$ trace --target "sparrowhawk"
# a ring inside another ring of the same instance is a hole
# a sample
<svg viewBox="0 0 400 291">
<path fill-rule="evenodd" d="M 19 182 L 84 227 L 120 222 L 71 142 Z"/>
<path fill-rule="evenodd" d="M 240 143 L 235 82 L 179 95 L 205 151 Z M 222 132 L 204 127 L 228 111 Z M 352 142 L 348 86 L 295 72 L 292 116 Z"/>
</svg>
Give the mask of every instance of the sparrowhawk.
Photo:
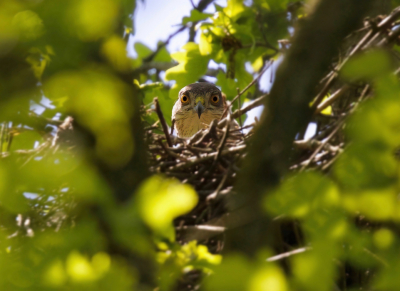
<svg viewBox="0 0 400 291">
<path fill-rule="evenodd" d="M 226 103 L 223 99 L 221 91 L 213 84 L 206 82 L 201 82 L 199 83 L 194 83 L 186 86 L 179 91 L 178 99 L 175 104 L 172 111 L 172 120 L 175 120 L 175 127 L 178 137 L 185 138 L 189 138 L 201 129 L 207 128 L 214 119 L 220 120 L 226 107 Z"/>
</svg>

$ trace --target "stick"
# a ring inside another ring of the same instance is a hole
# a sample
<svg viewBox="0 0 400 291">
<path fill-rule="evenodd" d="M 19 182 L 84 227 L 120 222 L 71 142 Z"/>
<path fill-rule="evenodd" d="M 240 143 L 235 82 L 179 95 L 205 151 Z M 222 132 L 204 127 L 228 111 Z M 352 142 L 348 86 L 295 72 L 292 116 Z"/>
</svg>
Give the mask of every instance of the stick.
<svg viewBox="0 0 400 291">
<path fill-rule="evenodd" d="M 252 102 L 246 106 L 240 109 L 240 108 L 233 112 L 232 114 L 232 118 L 236 118 L 259 106 L 263 105 L 264 101 L 264 100 L 268 95 L 269 94 L 265 94 L 256 99 Z"/>
<path fill-rule="evenodd" d="M 310 248 L 312 247 L 304 247 L 295 250 L 284 253 L 271 257 L 266 260 L 267 262 L 271 262 L 283 259 L 284 258 L 286 258 L 296 254 L 299 254 L 305 252 L 312 249 Z"/>
<path fill-rule="evenodd" d="M 346 92 L 350 87 L 346 85 L 342 87 L 334 93 L 328 98 L 324 101 L 319 104 L 316 109 L 314 113 L 315 114 L 317 114 L 321 112 L 330 105 L 337 99 L 342 96 L 342 94 Z"/>
<path fill-rule="evenodd" d="M 155 97 L 153 100 L 155 107 L 156 112 L 159 118 L 160 122 L 162 126 L 163 131 L 165 135 L 167 143 L 169 147 L 172 147 L 172 144 L 169 133 L 168 132 L 168 127 L 166 123 L 165 119 L 161 110 L 160 105 L 159 107 L 158 97 Z"/>
<path fill-rule="evenodd" d="M 318 147 L 313 153 L 300 170 L 300 172 L 304 171 L 306 167 L 310 164 L 318 153 L 329 141 L 336 133 L 341 127 L 342 126 L 344 122 L 344 118 L 342 118 L 338 123 L 338 124 L 335 128 L 330 134 Z"/>
</svg>

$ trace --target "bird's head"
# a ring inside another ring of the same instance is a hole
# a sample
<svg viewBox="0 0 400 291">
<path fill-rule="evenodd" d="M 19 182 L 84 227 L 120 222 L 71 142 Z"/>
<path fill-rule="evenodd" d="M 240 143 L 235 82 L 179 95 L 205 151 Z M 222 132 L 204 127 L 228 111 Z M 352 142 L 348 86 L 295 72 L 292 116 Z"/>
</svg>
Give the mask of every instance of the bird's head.
<svg viewBox="0 0 400 291">
<path fill-rule="evenodd" d="M 223 102 L 221 92 L 216 86 L 210 83 L 204 82 L 194 83 L 186 86 L 180 90 L 177 102 L 180 108 L 180 111 L 188 111 L 192 110 L 198 115 L 199 119 L 203 113 L 212 112 L 215 110 L 223 108 Z"/>
</svg>

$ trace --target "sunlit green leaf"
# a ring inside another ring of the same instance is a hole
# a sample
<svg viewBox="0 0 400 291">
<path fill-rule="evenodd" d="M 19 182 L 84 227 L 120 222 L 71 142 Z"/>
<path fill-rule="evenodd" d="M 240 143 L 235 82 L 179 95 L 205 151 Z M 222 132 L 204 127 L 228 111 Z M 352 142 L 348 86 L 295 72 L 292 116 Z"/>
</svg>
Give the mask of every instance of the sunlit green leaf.
<svg viewBox="0 0 400 291">
<path fill-rule="evenodd" d="M 117 2 L 110 0 L 102 0 L 101 5 L 95 0 L 75 0 L 70 2 L 69 12 L 67 10 L 65 21 L 70 24 L 73 29 L 75 34 L 81 39 L 85 41 L 92 41 L 97 40 L 102 37 L 110 35 L 113 30 L 114 30 L 116 23 L 115 19 L 119 13 L 118 8 L 119 8 Z"/>
<path fill-rule="evenodd" d="M 215 267 L 214 270 L 215 274 L 206 279 L 205 284 L 206 290 L 222 290 L 222 289 L 234 291 L 239 291 L 246 290 L 249 285 L 250 278 L 253 272 L 251 263 L 242 256 L 238 255 L 234 256 L 230 255 L 225 257 L 221 265 Z"/>
<path fill-rule="evenodd" d="M 237 89 L 236 91 L 237 86 L 236 82 L 233 79 L 227 78 L 225 73 L 221 71 L 219 71 L 217 75 L 217 80 L 216 85 L 221 87 L 221 91 L 225 93 L 227 95 L 228 99 L 231 99 L 238 94 Z"/>
<path fill-rule="evenodd" d="M 106 40 L 103 44 L 101 48 L 101 52 L 104 58 L 110 63 L 112 67 L 118 71 L 124 72 L 130 69 L 131 63 L 126 53 L 126 44 L 123 39 L 115 35 L 113 35 Z"/>
<path fill-rule="evenodd" d="M 288 290 L 286 279 L 282 271 L 276 266 L 270 263 L 263 262 L 262 264 L 252 263 L 244 258 L 243 256 L 237 255 L 231 255 L 225 257 L 220 265 L 214 267 L 214 275 L 205 280 L 205 284 L 206 290 L 220 290 L 224 289 L 233 291 L 238 290 L 242 290 L 261 291 L 265 290 L 274 291 L 284 291 Z"/>
<path fill-rule="evenodd" d="M 14 132 L 12 140 L 10 150 L 24 150 L 22 149 L 28 150 L 32 149 L 34 146 L 35 142 L 42 142 L 43 140 L 42 136 L 37 132 L 32 130 L 21 130 L 21 132 Z"/>
<path fill-rule="evenodd" d="M 140 42 L 136 42 L 134 45 L 135 50 L 138 56 L 138 58 L 142 59 L 146 57 L 152 53 L 152 51 L 149 47 L 144 44 Z"/>
<path fill-rule="evenodd" d="M 210 42 L 211 42 L 212 38 L 211 35 L 207 36 L 206 34 L 202 33 L 200 35 L 199 50 L 201 55 L 207 55 L 211 54 L 212 50 L 212 46 Z"/>
<path fill-rule="evenodd" d="M 132 113 L 132 103 L 127 97 L 129 96 L 128 89 L 125 84 L 108 74 L 89 70 L 80 72 L 71 72 L 60 74 L 54 77 L 45 84 L 45 89 L 46 93 L 50 99 L 57 99 L 61 97 L 68 96 L 70 101 L 66 104 L 66 110 L 75 113 L 76 118 L 91 130 L 96 136 L 96 153 L 106 162 L 116 167 L 120 166 L 127 162 L 133 153 L 134 147 L 130 128 L 129 119 Z"/>
<path fill-rule="evenodd" d="M 190 22 L 196 22 L 207 19 L 209 17 L 213 15 L 211 14 L 200 12 L 200 11 L 196 9 L 192 9 L 189 17 L 183 17 L 182 24 L 185 25 Z"/>
<path fill-rule="evenodd" d="M 14 16 L 12 23 L 15 26 L 19 33 L 20 38 L 26 41 L 30 41 L 35 39 L 41 36 L 44 32 L 44 27 L 43 22 L 39 16 L 34 12 L 30 10 L 26 10 L 18 13 Z"/>
<path fill-rule="evenodd" d="M 368 79 L 376 77 L 388 72 L 391 67 L 391 62 L 389 56 L 383 51 L 379 50 L 375 50 L 367 53 L 360 54 L 356 56 L 349 60 L 341 71 L 341 75 L 345 78 L 353 80 L 356 79 Z"/>
<path fill-rule="evenodd" d="M 267 210 L 276 215 L 280 215 L 283 214 L 295 217 L 303 217 L 310 214 L 313 211 L 320 209 L 321 207 L 334 206 L 338 204 L 339 200 L 339 195 L 337 187 L 334 183 L 327 178 L 315 172 L 305 172 L 286 179 L 282 185 L 274 192 L 266 195 L 265 206 Z"/>
<path fill-rule="evenodd" d="M 336 177 L 343 186 L 350 189 L 360 189 L 367 188 L 378 189 L 390 185 L 396 180 L 397 175 L 397 164 L 391 151 L 381 147 L 379 144 L 375 146 L 374 145 L 368 146 L 355 144 L 348 147 L 339 157 L 334 166 L 334 173 Z"/>
<path fill-rule="evenodd" d="M 165 46 L 163 46 L 156 55 L 153 60 L 153 61 L 158 62 L 171 62 L 172 60 L 170 54 Z M 159 42 L 158 45 L 161 45 Z"/>
<path fill-rule="evenodd" d="M 380 249 L 386 249 L 392 245 L 394 243 L 395 239 L 394 233 L 390 230 L 386 228 L 384 228 L 377 230 L 373 235 L 373 240 L 375 245 Z"/>
<path fill-rule="evenodd" d="M 174 240 L 174 233 L 172 225 L 173 219 L 191 210 L 197 203 L 198 198 L 196 192 L 188 185 L 182 184 L 176 180 L 170 179 L 165 179 L 159 176 L 153 176 L 146 181 L 141 187 L 137 194 L 136 199 L 134 203 L 143 219 L 156 233 L 171 240 Z"/>
<path fill-rule="evenodd" d="M 275 291 L 284 291 L 289 290 L 288 287 L 285 276 L 281 270 L 275 266 L 271 265 L 264 267 L 262 267 L 255 271 L 250 280 L 249 286 L 247 290 L 254 291 L 262 291 L 266 290 Z"/>
<path fill-rule="evenodd" d="M 328 241 L 313 242 L 313 249 L 310 251 L 293 257 L 292 261 L 293 263 L 293 269 L 295 280 L 295 282 L 299 289 L 314 291 L 331 291 L 334 285 L 335 271 L 335 264 L 334 259 L 338 252 L 338 247 Z"/>
<path fill-rule="evenodd" d="M 245 7 L 243 4 L 243 1 L 239 0 L 228 0 L 227 3 L 227 7 L 223 10 L 226 14 L 229 17 L 235 19 L 238 15 L 240 13 L 244 11 Z"/>
<path fill-rule="evenodd" d="M 209 60 L 209 57 L 201 55 L 197 44 L 189 42 L 181 48 L 184 50 L 171 55 L 172 58 L 179 62 L 180 64 L 167 70 L 165 76 L 166 80 L 175 80 L 176 84 L 170 90 L 169 96 L 173 101 L 177 98 L 179 90 L 183 87 L 189 84 L 197 81 L 200 77 L 206 73 L 207 68 Z"/>
<path fill-rule="evenodd" d="M 355 214 L 359 213 L 373 220 L 384 220 L 399 219 L 400 217 L 398 214 L 400 208 L 400 204 L 397 200 L 396 190 L 391 188 L 385 188 L 387 189 L 372 190 L 365 190 L 361 192 L 351 193 L 347 193 L 344 197 L 343 202 L 345 207 L 351 212 Z"/>
</svg>

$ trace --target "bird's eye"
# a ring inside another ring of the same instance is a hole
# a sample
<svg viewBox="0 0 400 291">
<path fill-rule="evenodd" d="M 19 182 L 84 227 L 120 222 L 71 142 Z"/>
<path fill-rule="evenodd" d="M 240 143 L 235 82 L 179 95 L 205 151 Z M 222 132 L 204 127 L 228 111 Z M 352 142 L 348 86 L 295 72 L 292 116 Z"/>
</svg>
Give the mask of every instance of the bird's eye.
<svg viewBox="0 0 400 291">
<path fill-rule="evenodd" d="M 181 101 L 184 105 L 185 104 L 189 102 L 189 100 L 188 96 L 184 95 L 182 95 L 181 97 Z"/>
<path fill-rule="evenodd" d="M 213 103 L 215 104 L 218 103 L 219 99 L 219 96 L 217 95 L 215 95 L 211 97 L 212 104 Z"/>
</svg>

